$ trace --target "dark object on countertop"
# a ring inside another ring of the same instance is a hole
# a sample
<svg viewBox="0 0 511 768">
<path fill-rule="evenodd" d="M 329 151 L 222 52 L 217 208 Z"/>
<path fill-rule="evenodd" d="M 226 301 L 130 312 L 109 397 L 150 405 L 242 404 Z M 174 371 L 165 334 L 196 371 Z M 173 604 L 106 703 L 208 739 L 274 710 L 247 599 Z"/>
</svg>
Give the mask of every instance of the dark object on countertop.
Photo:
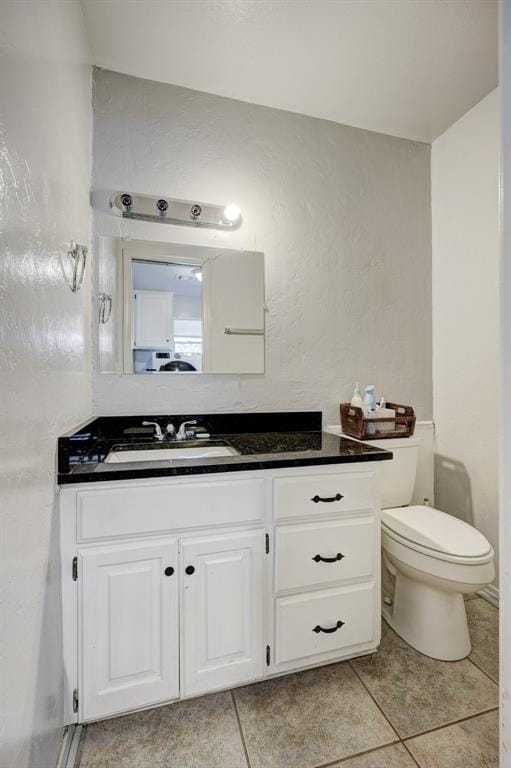
<svg viewBox="0 0 511 768">
<path fill-rule="evenodd" d="M 161 366 L 160 367 L 159 372 L 166 371 L 179 371 L 183 372 L 190 371 L 196 371 L 197 369 L 191 364 L 185 361 L 179 360 L 174 360 Z"/>
<path fill-rule="evenodd" d="M 368 440 L 411 437 L 414 433 L 416 419 L 413 407 L 387 402 L 385 407 L 396 411 L 396 417 L 369 418 L 365 417 L 362 408 L 346 403 L 340 405 L 341 424 L 343 433 L 360 440 Z"/>
</svg>

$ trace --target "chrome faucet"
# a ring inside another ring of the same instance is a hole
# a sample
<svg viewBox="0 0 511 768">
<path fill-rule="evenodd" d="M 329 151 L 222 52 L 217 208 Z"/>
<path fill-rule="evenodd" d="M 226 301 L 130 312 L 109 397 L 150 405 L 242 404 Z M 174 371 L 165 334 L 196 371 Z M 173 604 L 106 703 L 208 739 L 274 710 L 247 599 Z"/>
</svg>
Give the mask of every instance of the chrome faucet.
<svg viewBox="0 0 511 768">
<path fill-rule="evenodd" d="M 180 424 L 179 429 L 176 436 L 176 440 L 181 441 L 186 439 L 186 427 L 189 425 L 196 425 L 198 421 L 194 420 L 189 420 L 191 421 L 184 421 Z"/>
<path fill-rule="evenodd" d="M 164 435 L 159 424 L 155 422 L 147 421 L 143 421 L 142 424 L 144 426 L 153 426 L 155 427 L 155 431 L 154 436 L 156 440 L 161 441 L 164 439 Z"/>
<path fill-rule="evenodd" d="M 155 431 L 154 436 L 157 441 L 162 441 L 166 438 L 170 439 L 174 439 L 176 436 L 176 431 L 174 426 L 170 421 L 167 425 L 164 434 L 159 424 L 155 422 L 145 421 L 143 423 L 144 426 L 155 426 Z"/>
</svg>

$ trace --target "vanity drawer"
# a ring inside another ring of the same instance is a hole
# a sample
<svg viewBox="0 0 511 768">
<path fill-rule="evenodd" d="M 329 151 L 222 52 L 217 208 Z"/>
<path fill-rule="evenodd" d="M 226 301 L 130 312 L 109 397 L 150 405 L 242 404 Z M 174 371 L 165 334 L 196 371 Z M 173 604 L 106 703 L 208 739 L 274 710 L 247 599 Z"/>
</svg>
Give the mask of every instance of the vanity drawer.
<svg viewBox="0 0 511 768">
<path fill-rule="evenodd" d="M 274 513 L 275 519 L 283 519 L 302 516 L 314 516 L 318 514 L 336 514 L 348 511 L 369 510 L 377 506 L 374 472 L 356 473 L 323 474 L 278 478 L 274 480 Z"/>
<path fill-rule="evenodd" d="M 326 590 L 276 599 L 276 660 L 277 664 L 333 652 L 355 646 L 375 641 L 375 582 L 370 582 L 362 585 Z"/>
<path fill-rule="evenodd" d="M 110 489 L 79 491 L 77 495 L 77 529 L 79 541 L 113 537 L 121 537 L 175 530 L 254 522 L 262 520 L 264 511 L 263 480 L 243 480 L 223 481 L 216 480 L 196 483 L 180 483 L 164 485 L 141 485 Z"/>
<path fill-rule="evenodd" d="M 362 518 L 352 518 L 329 522 L 281 526 L 277 526 L 275 532 L 275 591 L 316 586 L 349 579 L 370 579 L 373 575 L 373 570 L 378 559 L 378 524 L 374 515 Z"/>
</svg>

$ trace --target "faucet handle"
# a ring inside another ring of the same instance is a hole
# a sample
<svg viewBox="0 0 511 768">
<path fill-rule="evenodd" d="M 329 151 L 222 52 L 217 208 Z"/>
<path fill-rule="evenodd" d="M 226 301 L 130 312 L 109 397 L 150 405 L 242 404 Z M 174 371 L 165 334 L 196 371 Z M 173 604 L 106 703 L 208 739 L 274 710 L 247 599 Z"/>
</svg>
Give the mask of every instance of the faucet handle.
<svg viewBox="0 0 511 768">
<path fill-rule="evenodd" d="M 191 426 L 195 425 L 197 424 L 197 420 L 191 420 L 187 421 L 184 421 L 180 424 L 178 432 L 176 436 L 178 440 L 182 440 L 186 439 L 186 427 L 190 425 Z"/>
<path fill-rule="evenodd" d="M 154 436 L 157 440 L 161 440 L 165 439 L 160 426 L 158 423 L 150 421 L 143 421 L 142 424 L 144 426 L 153 426 L 155 427 L 155 431 Z"/>
</svg>

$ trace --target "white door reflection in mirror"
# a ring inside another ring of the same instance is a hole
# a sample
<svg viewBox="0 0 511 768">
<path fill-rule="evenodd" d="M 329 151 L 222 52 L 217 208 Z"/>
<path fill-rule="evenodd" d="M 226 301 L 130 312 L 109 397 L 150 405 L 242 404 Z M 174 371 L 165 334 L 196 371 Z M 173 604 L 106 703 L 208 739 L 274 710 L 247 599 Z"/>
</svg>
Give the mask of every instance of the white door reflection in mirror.
<svg viewBox="0 0 511 768">
<path fill-rule="evenodd" d="M 197 277 L 202 267 L 195 265 L 132 259 L 133 319 L 132 326 L 133 365 L 135 373 L 182 371 L 202 372 L 202 283 Z"/>
</svg>

